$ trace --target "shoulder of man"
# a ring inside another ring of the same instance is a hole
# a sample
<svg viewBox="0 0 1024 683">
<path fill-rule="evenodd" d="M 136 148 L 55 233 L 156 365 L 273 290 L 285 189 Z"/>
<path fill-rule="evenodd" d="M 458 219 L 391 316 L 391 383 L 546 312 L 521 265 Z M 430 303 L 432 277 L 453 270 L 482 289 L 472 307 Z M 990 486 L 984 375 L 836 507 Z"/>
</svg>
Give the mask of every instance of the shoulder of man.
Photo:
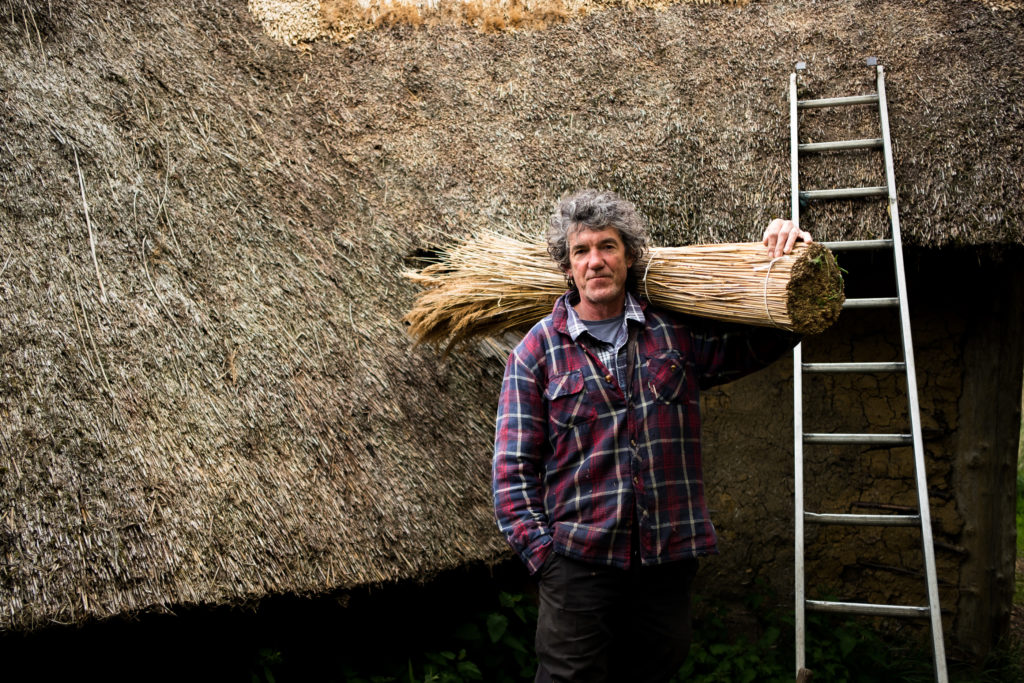
<svg viewBox="0 0 1024 683">
<path fill-rule="evenodd" d="M 645 317 L 652 319 L 652 324 L 666 324 L 684 328 L 695 334 L 713 334 L 725 332 L 741 332 L 756 329 L 749 325 L 740 323 L 733 323 L 711 318 L 670 310 L 648 302 L 644 311 Z"/>
<path fill-rule="evenodd" d="M 699 330 L 712 321 L 695 316 L 667 309 L 648 302 L 643 313 L 649 327 L 668 326 L 690 330 Z"/>
<path fill-rule="evenodd" d="M 534 324 L 513 349 L 512 356 L 528 366 L 532 366 L 542 361 L 547 349 L 550 345 L 552 337 L 557 334 L 554 328 L 551 314 Z"/>
<path fill-rule="evenodd" d="M 726 336 L 737 336 L 755 340 L 770 340 L 775 336 L 792 345 L 799 343 L 800 336 L 784 330 L 758 326 L 737 322 L 733 322 L 687 314 L 649 305 L 645 312 L 650 325 L 664 324 L 674 327 L 677 334 L 685 332 L 695 339 L 714 339 Z"/>
<path fill-rule="evenodd" d="M 537 371 L 547 364 L 552 354 L 557 355 L 563 352 L 558 349 L 573 343 L 566 327 L 565 297 L 560 297 L 554 306 L 553 312 L 534 324 L 531 328 L 514 348 L 511 357 L 532 370 Z"/>
</svg>

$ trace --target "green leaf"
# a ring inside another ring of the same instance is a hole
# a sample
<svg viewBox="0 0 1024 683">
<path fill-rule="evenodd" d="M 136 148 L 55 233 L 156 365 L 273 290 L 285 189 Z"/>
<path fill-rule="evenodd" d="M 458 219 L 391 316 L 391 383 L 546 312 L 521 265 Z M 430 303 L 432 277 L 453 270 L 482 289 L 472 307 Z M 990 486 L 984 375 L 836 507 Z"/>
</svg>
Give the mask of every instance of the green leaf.
<svg viewBox="0 0 1024 683">
<path fill-rule="evenodd" d="M 857 643 L 857 638 L 848 631 L 843 629 L 837 631 L 837 635 L 839 642 L 841 656 L 844 660 L 853 650 Z"/>
<path fill-rule="evenodd" d="M 476 624 L 467 622 L 457 627 L 453 635 L 460 640 L 474 643 L 478 643 L 483 640 L 483 634 L 479 627 Z"/>
<path fill-rule="evenodd" d="M 529 652 L 525 646 L 521 638 L 516 637 L 506 634 L 504 638 L 502 638 L 502 644 L 515 651 L 524 654 L 529 654 Z"/>
<path fill-rule="evenodd" d="M 457 671 L 464 676 L 472 680 L 482 680 L 483 676 L 478 667 L 473 662 L 467 661 L 458 663 L 457 667 Z"/>
<path fill-rule="evenodd" d="M 503 615 L 497 613 L 493 613 L 487 616 L 487 631 L 492 643 L 497 643 L 507 630 L 508 624 L 508 619 Z"/>
</svg>

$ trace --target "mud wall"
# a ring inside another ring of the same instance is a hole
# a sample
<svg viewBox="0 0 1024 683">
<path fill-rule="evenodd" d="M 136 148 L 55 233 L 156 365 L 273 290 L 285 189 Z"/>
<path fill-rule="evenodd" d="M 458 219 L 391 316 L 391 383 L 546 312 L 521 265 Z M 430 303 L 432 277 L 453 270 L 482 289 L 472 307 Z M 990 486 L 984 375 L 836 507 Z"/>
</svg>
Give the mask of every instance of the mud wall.
<svg viewBox="0 0 1024 683">
<path fill-rule="evenodd" d="M 1024 348 L 1020 337 L 1024 279 L 1019 273 L 1019 252 L 994 259 L 976 254 L 923 252 L 908 254 L 908 283 L 939 586 L 948 650 L 953 654 L 981 659 L 1006 632 L 1012 596 L 1014 545 L 1014 489 Z M 793 597 L 793 429 L 792 360 L 787 357 L 763 372 L 704 395 L 705 455 L 709 501 L 720 537 L 721 555 L 704 561 L 700 590 L 733 599 L 767 586 L 786 609 Z M 807 597 L 903 604 L 926 604 L 920 536 L 915 528 L 854 528 L 807 525 L 806 531 Z M 808 511 L 871 514 L 908 512 L 916 507 L 912 449 L 816 446 L 805 448 L 805 498 Z M 900 374 L 804 376 L 805 431 L 828 432 L 909 432 L 904 378 Z M 900 358 L 898 316 L 894 311 L 846 311 L 832 330 L 803 342 L 804 361 L 882 361 Z M 892 265 L 879 258 L 843 259 L 849 296 L 883 296 L 890 285 Z M 923 623 L 889 621 L 887 628 L 925 632 Z"/>
</svg>

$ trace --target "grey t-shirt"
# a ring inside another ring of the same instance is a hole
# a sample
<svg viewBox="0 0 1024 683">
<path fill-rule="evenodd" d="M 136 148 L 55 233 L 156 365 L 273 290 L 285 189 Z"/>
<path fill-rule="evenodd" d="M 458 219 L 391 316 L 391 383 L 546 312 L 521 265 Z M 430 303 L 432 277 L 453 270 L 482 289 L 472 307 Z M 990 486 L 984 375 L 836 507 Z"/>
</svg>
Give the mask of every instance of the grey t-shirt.
<svg viewBox="0 0 1024 683">
<path fill-rule="evenodd" d="M 625 322 L 625 313 L 615 317 L 598 321 L 580 320 L 590 335 L 603 344 L 608 346 L 610 353 L 598 353 L 601 359 L 615 375 L 620 387 L 625 388 L 626 342 L 628 338 Z"/>
<path fill-rule="evenodd" d="M 586 327 L 588 332 L 598 340 L 608 344 L 615 344 L 622 329 L 625 317 L 624 313 L 615 317 L 598 321 L 580 320 Z"/>
</svg>

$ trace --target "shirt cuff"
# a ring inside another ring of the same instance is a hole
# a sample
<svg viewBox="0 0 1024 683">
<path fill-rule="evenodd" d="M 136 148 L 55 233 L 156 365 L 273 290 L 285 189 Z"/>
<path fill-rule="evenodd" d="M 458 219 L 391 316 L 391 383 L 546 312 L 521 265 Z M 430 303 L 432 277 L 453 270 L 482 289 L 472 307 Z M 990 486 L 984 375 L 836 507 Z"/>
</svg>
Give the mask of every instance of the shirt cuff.
<svg viewBox="0 0 1024 683">
<path fill-rule="evenodd" d="M 549 555 L 553 550 L 553 543 L 549 535 L 545 535 L 529 548 L 522 553 L 522 560 L 526 565 L 531 575 L 536 574 L 544 564 Z"/>
</svg>

